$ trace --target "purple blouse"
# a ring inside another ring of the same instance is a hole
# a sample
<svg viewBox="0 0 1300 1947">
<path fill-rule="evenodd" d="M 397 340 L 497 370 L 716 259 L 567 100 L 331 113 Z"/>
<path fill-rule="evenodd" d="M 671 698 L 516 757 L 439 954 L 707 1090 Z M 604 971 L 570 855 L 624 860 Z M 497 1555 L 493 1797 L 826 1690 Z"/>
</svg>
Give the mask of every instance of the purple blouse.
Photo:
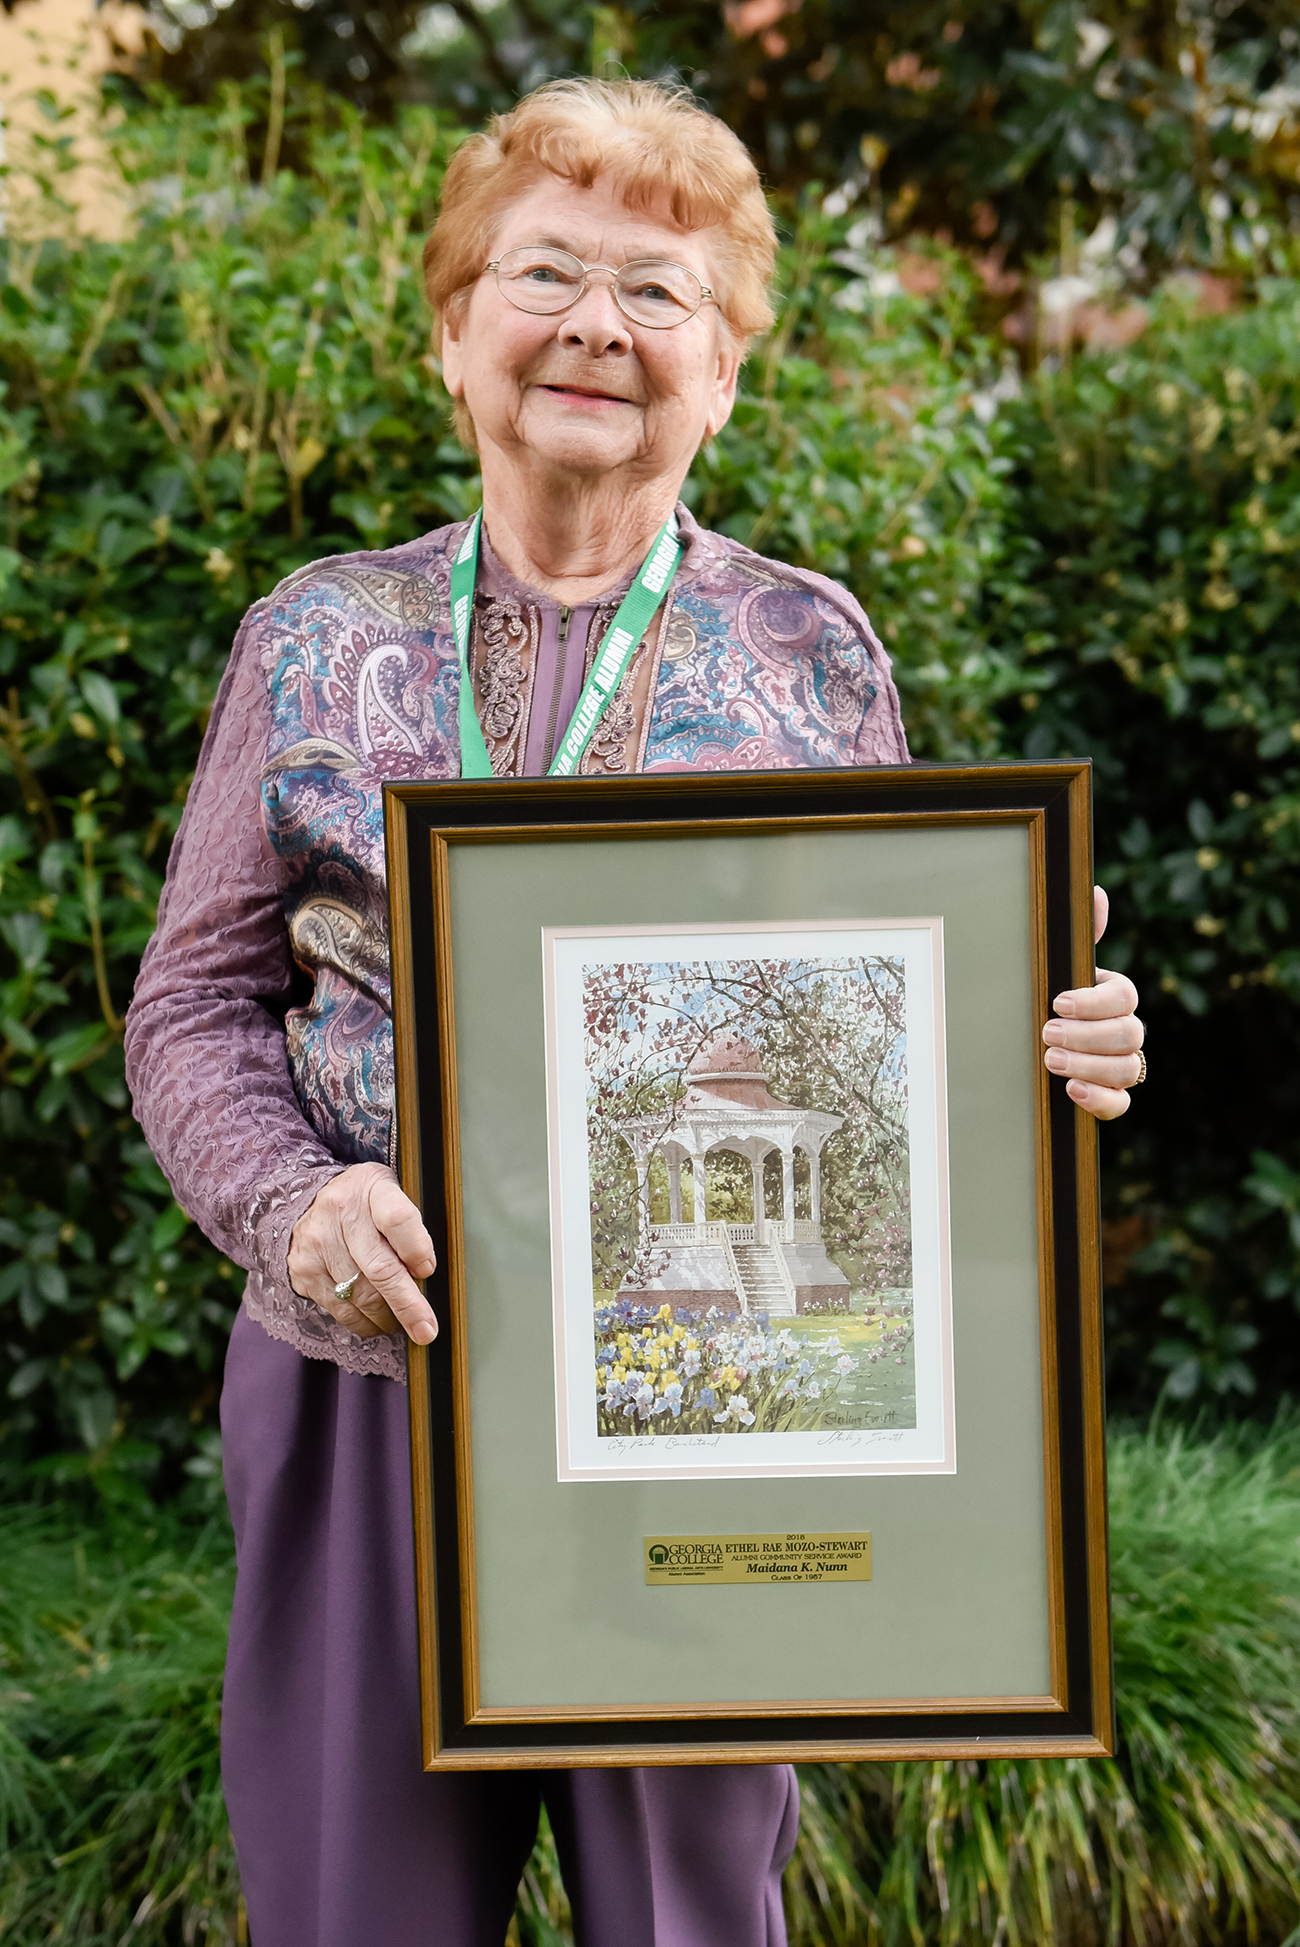
<svg viewBox="0 0 1300 1947">
<path fill-rule="evenodd" d="M 127 1072 L 138 1118 L 179 1200 L 217 1247 L 249 1271 L 244 1305 L 271 1335 L 354 1372 L 405 1378 L 405 1342 L 392 1336 L 361 1340 L 288 1286 L 286 1260 L 292 1228 L 327 1180 L 351 1164 L 394 1157 L 393 1072 L 382 795 L 385 779 L 458 776 L 457 659 L 449 619 L 450 566 L 466 527 L 459 523 L 388 551 L 327 558 L 294 574 L 245 616 L 216 700 L 126 1025 Z M 858 604 L 833 581 L 771 561 L 700 527 L 679 504 L 684 561 L 584 758 L 582 773 L 832 767 L 909 761 L 889 662 Z M 495 775 L 544 774 L 627 580 L 597 601 L 568 610 L 508 574 L 483 537 L 470 657 L 476 704 Z"/>
</svg>

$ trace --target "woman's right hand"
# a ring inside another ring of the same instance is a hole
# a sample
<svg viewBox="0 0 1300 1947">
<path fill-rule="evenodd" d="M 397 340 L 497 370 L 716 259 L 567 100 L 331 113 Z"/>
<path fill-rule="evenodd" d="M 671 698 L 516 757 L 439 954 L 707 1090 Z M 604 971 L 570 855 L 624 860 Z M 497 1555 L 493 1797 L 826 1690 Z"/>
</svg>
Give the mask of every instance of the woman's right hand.
<svg viewBox="0 0 1300 1947">
<path fill-rule="evenodd" d="M 438 1335 L 437 1319 L 414 1280 L 429 1277 L 437 1263 L 432 1241 L 415 1204 L 404 1194 L 392 1170 L 375 1162 L 347 1168 L 325 1185 L 293 1228 L 287 1264 L 290 1285 L 297 1294 L 310 1298 L 357 1336 L 365 1338 L 404 1331 L 415 1344 L 428 1344 Z M 360 1275 L 348 1300 L 337 1298 L 334 1288 L 356 1272 Z"/>
</svg>

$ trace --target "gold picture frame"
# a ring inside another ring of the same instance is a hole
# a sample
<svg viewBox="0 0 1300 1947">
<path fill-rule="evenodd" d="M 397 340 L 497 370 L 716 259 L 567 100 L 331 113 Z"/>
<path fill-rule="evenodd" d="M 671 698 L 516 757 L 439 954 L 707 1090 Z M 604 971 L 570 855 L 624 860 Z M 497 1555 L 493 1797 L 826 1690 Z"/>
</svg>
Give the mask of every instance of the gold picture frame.
<svg viewBox="0 0 1300 1947">
<path fill-rule="evenodd" d="M 434 1235 L 440 1265 L 429 1285 L 441 1336 L 409 1356 L 415 1546 L 426 1768 L 1109 1754 L 1114 1746 L 1107 1549 L 1096 1128 L 1044 1071 L 1039 1036 L 1054 994 L 1093 979 L 1090 766 L 1060 763 L 590 779 L 397 783 L 385 787 L 401 1177 Z M 952 1129 L 958 1445 L 955 1466 L 933 1479 L 585 1483 L 557 1475 L 549 1457 L 558 1409 L 539 1379 L 557 1291 L 551 1256 L 543 1082 L 542 926 L 688 921 L 706 931 L 736 886 L 730 924 L 903 911 L 876 888 L 888 882 L 917 912 L 949 914 L 953 979 L 945 1003 L 957 1116 Z M 889 1543 L 874 1548 L 877 1581 L 830 1589 L 654 1589 L 642 1553 L 650 1534 L 754 1535 L 756 1508 L 784 1510 L 773 1531 L 827 1534 L 867 1505 Z M 820 1668 L 760 1640 L 774 1624 L 784 1639 L 793 1618 Z M 987 1019 L 1000 1080 L 982 1079 L 971 1027 Z M 519 1217 L 504 1216 L 493 1178 L 502 1144 Z M 522 1334 L 526 1380 L 502 1359 L 502 1338 Z M 987 998 L 1008 982 L 1021 999 L 1005 1020 Z M 881 1687 L 820 1679 L 879 1671 Z M 1001 1174 L 986 1140 L 990 1120 L 1007 1159 Z M 971 1096 L 1000 1087 L 982 1122 Z M 728 1689 L 730 1670 L 749 1672 L 748 1689 Z M 635 1667 L 619 1675 L 621 1643 Z"/>
</svg>

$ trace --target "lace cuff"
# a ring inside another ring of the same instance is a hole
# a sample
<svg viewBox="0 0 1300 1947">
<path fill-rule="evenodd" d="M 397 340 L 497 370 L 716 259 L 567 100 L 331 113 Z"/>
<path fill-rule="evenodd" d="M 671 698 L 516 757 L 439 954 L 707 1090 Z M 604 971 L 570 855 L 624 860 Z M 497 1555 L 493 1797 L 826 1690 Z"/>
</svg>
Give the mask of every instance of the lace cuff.
<svg viewBox="0 0 1300 1947">
<path fill-rule="evenodd" d="M 352 1374 L 379 1376 L 406 1383 L 406 1355 L 404 1334 L 362 1338 L 348 1330 L 314 1302 L 292 1290 L 288 1280 L 287 1256 L 294 1227 L 323 1186 L 347 1166 L 341 1164 L 300 1173 L 256 1196 L 245 1220 L 246 1244 L 252 1261 L 244 1296 L 245 1310 L 271 1337 L 289 1343 L 304 1356 L 331 1361 Z"/>
</svg>

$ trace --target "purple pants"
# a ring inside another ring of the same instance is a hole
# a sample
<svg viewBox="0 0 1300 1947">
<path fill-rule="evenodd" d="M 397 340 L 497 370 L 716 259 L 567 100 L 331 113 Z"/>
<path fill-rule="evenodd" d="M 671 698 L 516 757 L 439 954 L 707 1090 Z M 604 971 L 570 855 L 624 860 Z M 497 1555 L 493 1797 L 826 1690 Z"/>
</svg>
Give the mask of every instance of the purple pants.
<svg viewBox="0 0 1300 1947">
<path fill-rule="evenodd" d="M 232 1334 L 221 1406 L 226 1483 L 239 1555 L 223 1707 L 223 1777 L 254 1947 L 502 1947 L 543 1799 L 554 1830 L 580 1947 L 785 1947 L 780 1882 L 798 1830 L 798 1789 L 789 1767 L 681 1767 L 427 1774 L 421 1768 L 406 1392 L 388 1379 L 349 1375 L 274 1341 L 241 1311 Z"/>
</svg>

